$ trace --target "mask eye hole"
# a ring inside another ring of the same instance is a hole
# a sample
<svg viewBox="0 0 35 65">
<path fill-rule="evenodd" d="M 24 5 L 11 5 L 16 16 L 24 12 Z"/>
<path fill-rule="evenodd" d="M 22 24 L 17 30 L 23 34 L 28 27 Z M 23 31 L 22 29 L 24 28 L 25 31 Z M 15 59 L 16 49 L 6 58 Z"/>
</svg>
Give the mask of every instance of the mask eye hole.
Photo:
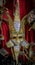
<svg viewBox="0 0 35 65">
<path fill-rule="evenodd" d="M 0 13 L 1 15 L 1 10 Z"/>
<path fill-rule="evenodd" d="M 18 37 L 21 39 L 22 37 L 23 36 Z"/>
<path fill-rule="evenodd" d="M 16 39 L 16 37 L 13 37 L 13 39 Z"/>
</svg>

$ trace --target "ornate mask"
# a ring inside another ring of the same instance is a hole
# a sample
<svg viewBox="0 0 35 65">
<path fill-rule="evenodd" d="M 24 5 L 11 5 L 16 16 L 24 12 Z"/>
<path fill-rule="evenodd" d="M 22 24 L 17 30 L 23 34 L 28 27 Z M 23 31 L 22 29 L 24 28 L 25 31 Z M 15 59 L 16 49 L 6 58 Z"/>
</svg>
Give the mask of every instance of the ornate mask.
<svg viewBox="0 0 35 65">
<path fill-rule="evenodd" d="M 16 9 L 14 18 L 14 22 L 10 23 L 10 37 L 16 44 L 20 44 L 21 41 L 23 41 L 23 36 L 25 39 L 25 32 L 23 30 L 23 22 L 20 21 L 19 10 L 17 6 Z M 11 26 L 11 24 L 12 24 L 12 25 Z"/>
</svg>

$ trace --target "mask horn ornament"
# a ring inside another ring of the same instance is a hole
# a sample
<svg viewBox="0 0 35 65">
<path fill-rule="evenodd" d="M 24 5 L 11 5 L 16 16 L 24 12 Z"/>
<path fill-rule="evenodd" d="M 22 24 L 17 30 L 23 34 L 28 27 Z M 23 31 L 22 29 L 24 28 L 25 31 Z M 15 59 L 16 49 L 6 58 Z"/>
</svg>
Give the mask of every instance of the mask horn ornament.
<svg viewBox="0 0 35 65">
<path fill-rule="evenodd" d="M 19 11 L 18 6 L 17 4 L 16 8 L 14 20 L 14 27 L 16 32 L 19 32 L 20 28 L 20 20 Z"/>
</svg>

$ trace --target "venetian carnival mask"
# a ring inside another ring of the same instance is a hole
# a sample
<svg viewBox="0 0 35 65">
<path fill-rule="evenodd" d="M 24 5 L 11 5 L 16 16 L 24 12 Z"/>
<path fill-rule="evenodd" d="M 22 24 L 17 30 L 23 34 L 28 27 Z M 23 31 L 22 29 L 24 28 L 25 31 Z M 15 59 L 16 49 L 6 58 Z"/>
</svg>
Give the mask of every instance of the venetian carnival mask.
<svg viewBox="0 0 35 65">
<path fill-rule="evenodd" d="M 23 37 L 24 33 L 23 32 L 23 24 L 20 20 L 19 11 L 17 7 L 16 8 L 14 19 L 14 22 L 12 22 L 13 25 L 11 27 L 11 34 L 13 35 L 10 35 L 11 38 L 14 43 L 19 44 L 21 44 L 19 43 L 23 41 Z"/>
</svg>

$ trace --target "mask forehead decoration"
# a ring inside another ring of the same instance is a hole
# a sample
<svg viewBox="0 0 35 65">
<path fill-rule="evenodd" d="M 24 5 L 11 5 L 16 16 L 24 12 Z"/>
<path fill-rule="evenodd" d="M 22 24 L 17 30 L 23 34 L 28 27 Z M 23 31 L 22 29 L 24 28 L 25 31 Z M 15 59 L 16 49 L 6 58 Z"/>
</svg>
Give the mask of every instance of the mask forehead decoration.
<svg viewBox="0 0 35 65">
<path fill-rule="evenodd" d="M 14 23 L 14 27 L 17 33 L 18 31 L 19 33 L 20 27 L 20 22 L 19 21 L 15 21 Z"/>
<path fill-rule="evenodd" d="M 24 21 L 23 20 L 25 19 L 21 20 L 20 19 L 20 15 L 19 10 L 18 1 L 17 4 L 14 16 L 14 21 L 10 22 L 12 21 L 9 22 L 10 32 L 10 36 L 11 40 L 13 36 L 14 38 L 15 34 L 17 38 L 18 36 L 18 39 L 21 35 L 22 38 L 24 36 L 25 37 L 24 24 L 23 25 Z"/>
<path fill-rule="evenodd" d="M 22 34 L 23 34 L 22 24 L 20 20 L 20 17 L 18 5 L 16 7 L 14 18 L 14 22 L 11 23 L 14 25 L 11 26 L 12 28 L 11 27 L 12 35 L 17 34 L 15 35 Z"/>
<path fill-rule="evenodd" d="M 14 27 L 16 32 L 19 32 L 20 28 L 20 20 L 19 11 L 18 4 L 17 4 L 15 13 L 14 17 L 15 15 L 14 20 Z"/>
</svg>

